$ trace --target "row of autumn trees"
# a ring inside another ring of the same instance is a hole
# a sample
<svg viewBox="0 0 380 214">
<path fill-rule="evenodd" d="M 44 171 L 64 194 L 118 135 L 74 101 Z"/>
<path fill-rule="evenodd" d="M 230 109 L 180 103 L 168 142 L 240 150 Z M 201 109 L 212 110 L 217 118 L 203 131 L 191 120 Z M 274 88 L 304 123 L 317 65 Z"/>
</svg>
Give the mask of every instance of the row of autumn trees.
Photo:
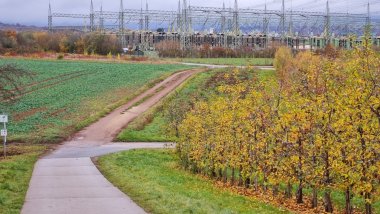
<svg viewBox="0 0 380 214">
<path fill-rule="evenodd" d="M 263 191 L 269 191 L 278 196 L 283 192 L 285 197 L 290 198 L 294 192 L 297 203 L 305 203 L 304 189 L 311 189 L 310 203 L 314 209 L 318 206 L 318 194 L 322 193 L 325 212 L 333 212 L 334 206 L 331 195 L 332 191 L 339 191 L 346 194 L 345 213 L 353 213 L 352 200 L 354 196 L 363 198 L 365 202 L 365 213 L 372 214 L 372 204 L 379 192 L 380 146 L 380 57 L 372 49 L 367 39 L 363 46 L 339 54 L 331 50 L 327 56 L 316 55 L 310 52 L 302 52 L 294 56 L 288 48 L 280 48 L 276 54 L 275 65 L 277 70 L 275 78 L 259 78 L 255 71 L 253 79 L 246 81 L 235 78 L 236 84 L 220 86 L 216 95 L 206 101 L 198 101 L 187 115 L 179 127 L 180 139 L 177 148 L 182 164 L 188 169 L 231 183 Z M 241 71 L 235 70 L 225 78 L 237 77 Z M 292 190 L 296 185 L 296 192 Z"/>
<path fill-rule="evenodd" d="M 115 54 L 121 52 L 122 49 L 119 41 L 115 35 L 106 35 L 99 33 L 85 33 L 69 31 L 64 31 L 52 33 L 44 32 L 17 32 L 12 30 L 0 31 L 0 54 L 20 54 L 42 52 L 70 53 L 85 54 L 98 54 L 105 55 L 111 53 Z"/>
<path fill-rule="evenodd" d="M 60 31 L 52 33 L 44 32 L 41 31 L 19 32 L 11 30 L 0 30 L 0 54 L 19 54 L 45 52 L 65 53 L 88 54 L 95 54 L 104 55 L 122 53 L 122 48 L 120 42 L 116 35 L 108 35 L 97 32 L 91 33 L 87 33 L 71 31 Z M 229 48 L 217 47 L 212 47 L 206 44 L 200 47 L 194 47 L 189 50 L 182 50 L 179 41 L 165 40 L 155 44 L 155 48 L 161 57 L 198 57 L 202 58 L 239 57 L 272 58 L 275 52 L 275 47 L 262 50 L 257 50 L 253 48 L 244 47 L 234 50 Z"/>
<path fill-rule="evenodd" d="M 209 44 L 204 44 L 200 46 L 194 46 L 186 50 L 182 50 L 179 41 L 165 40 L 160 42 L 155 45 L 155 49 L 159 52 L 160 57 L 167 57 L 176 58 L 180 57 L 203 58 L 273 58 L 278 44 L 271 45 L 274 46 L 264 49 L 258 49 L 254 47 L 243 47 L 235 49 L 223 47 L 214 46 L 214 47 Z"/>
</svg>

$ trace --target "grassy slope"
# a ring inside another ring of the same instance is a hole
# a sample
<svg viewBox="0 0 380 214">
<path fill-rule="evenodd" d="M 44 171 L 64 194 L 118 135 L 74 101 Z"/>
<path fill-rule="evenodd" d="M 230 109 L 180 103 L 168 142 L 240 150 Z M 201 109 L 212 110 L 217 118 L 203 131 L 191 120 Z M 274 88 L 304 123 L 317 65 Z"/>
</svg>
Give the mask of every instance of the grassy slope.
<svg viewBox="0 0 380 214">
<path fill-rule="evenodd" d="M 5 160 L 0 157 L 0 214 L 13 214 L 20 213 L 28 187 L 29 181 L 31 177 L 34 164 L 38 157 L 45 149 L 45 147 L 36 145 L 30 146 L 22 145 L 24 146 L 16 148 L 12 145 L 9 149 L 12 151 L 17 150 L 24 154 L 9 157 Z M 0 148 L 1 152 L 3 148 Z"/>
<path fill-rule="evenodd" d="M 116 141 L 125 142 L 169 142 L 176 141 L 174 137 L 166 135 L 165 132 L 166 120 L 164 116 L 158 112 L 151 112 L 146 114 L 139 120 L 135 121 L 119 134 Z M 145 126 L 141 127 L 141 123 L 145 123 L 142 120 L 147 117 L 152 117 L 152 121 Z"/>
<path fill-rule="evenodd" d="M 125 192 L 136 202 L 147 211 L 153 213 L 259 213 L 263 214 L 268 213 L 287 213 L 287 212 L 258 201 L 232 193 L 230 191 L 217 188 L 212 182 L 189 173 L 181 169 L 177 164 L 179 161 L 172 150 L 134 150 L 102 157 L 98 161 L 100 169 L 107 178 L 120 189 Z"/>
<path fill-rule="evenodd" d="M 224 65 L 242 66 L 251 65 L 259 66 L 268 65 L 272 65 L 273 63 L 273 59 L 267 58 L 186 58 L 182 59 L 176 59 L 178 62 L 178 60 L 182 62 L 195 63 L 209 64 Z"/>
<path fill-rule="evenodd" d="M 111 110 L 150 86 L 153 81 L 161 77 L 169 75 L 175 71 L 181 69 L 189 68 L 181 65 L 125 64 L 97 62 L 66 61 L 46 60 L 0 59 L 0 65 L 6 63 L 15 63 L 34 72 L 35 74 L 32 80 L 24 81 L 25 84 L 37 82 L 40 83 L 27 89 L 37 89 L 44 86 L 46 87 L 23 96 L 19 101 L 10 105 L 4 105 L 4 103 L 0 103 L 0 110 L 7 109 L 6 112 L 10 113 L 10 117 L 9 132 L 13 134 L 10 140 L 30 141 L 28 140 L 47 142 L 58 141 L 68 136 L 79 129 L 84 127 Z M 54 84 L 70 76 L 59 76 L 67 74 L 71 75 L 72 73 L 85 74 L 56 84 Z M 57 78 L 46 82 L 40 82 L 53 77 Z M 52 82 L 53 86 L 49 86 Z"/>
<path fill-rule="evenodd" d="M 172 136 L 168 131 L 166 125 L 168 120 L 163 113 L 161 107 L 156 107 L 156 108 L 139 117 L 135 120 L 125 129 L 117 136 L 117 141 L 122 142 L 171 142 L 176 140 L 175 136 Z M 171 102 L 180 102 L 187 101 L 191 97 L 195 95 L 202 97 L 206 97 L 209 91 L 205 90 L 205 85 L 208 80 L 218 71 L 212 71 L 210 72 L 200 73 L 188 81 L 173 94 L 168 98 L 163 101 L 164 103 Z M 272 77 L 274 75 L 274 71 L 263 70 L 258 73 L 260 79 L 264 79 Z"/>
</svg>

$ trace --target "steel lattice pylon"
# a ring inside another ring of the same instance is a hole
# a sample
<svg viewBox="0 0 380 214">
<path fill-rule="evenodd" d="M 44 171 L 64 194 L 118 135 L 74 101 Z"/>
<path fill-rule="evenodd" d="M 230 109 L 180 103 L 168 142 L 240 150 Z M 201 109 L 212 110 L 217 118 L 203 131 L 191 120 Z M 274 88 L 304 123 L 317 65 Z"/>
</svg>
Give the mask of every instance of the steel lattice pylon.
<svg viewBox="0 0 380 214">
<path fill-rule="evenodd" d="M 100 11 L 95 11 L 92 0 L 90 1 L 90 14 L 77 14 L 53 13 L 49 2 L 48 21 L 48 27 L 49 31 L 60 29 L 72 29 L 79 30 L 86 29 L 111 34 L 117 34 L 123 47 L 127 47 L 126 35 L 134 31 L 132 25 L 137 26 L 141 35 L 140 46 L 148 50 L 153 36 L 156 32 L 151 29 L 158 25 L 167 30 L 163 38 L 180 41 L 181 49 L 190 49 L 194 44 L 194 35 L 210 37 L 208 29 L 212 29 L 212 37 L 216 37 L 215 41 L 211 39 L 213 43 L 223 47 L 237 48 L 241 46 L 244 39 L 263 37 L 266 41 L 262 43 L 266 46 L 273 40 L 279 40 L 288 44 L 288 40 L 301 39 L 307 40 L 317 36 L 323 38 L 327 44 L 332 41 L 333 37 L 342 37 L 351 34 L 360 35 L 363 31 L 364 26 L 371 26 L 374 33 L 380 33 L 380 19 L 371 17 L 369 11 L 370 6 L 368 3 L 368 14 L 332 13 L 330 9 L 328 0 L 326 2 L 326 12 L 313 12 L 290 10 L 285 9 L 285 0 L 282 0 L 281 10 L 268 10 L 267 5 L 262 9 L 238 8 L 238 0 L 234 0 L 234 8 L 218 7 L 210 7 L 190 6 L 187 0 L 178 0 L 178 11 L 151 10 L 146 2 L 145 9 L 124 9 L 123 0 L 120 0 L 120 12 L 104 11 L 102 6 Z M 53 26 L 53 18 L 80 19 L 89 20 L 89 26 Z"/>
</svg>

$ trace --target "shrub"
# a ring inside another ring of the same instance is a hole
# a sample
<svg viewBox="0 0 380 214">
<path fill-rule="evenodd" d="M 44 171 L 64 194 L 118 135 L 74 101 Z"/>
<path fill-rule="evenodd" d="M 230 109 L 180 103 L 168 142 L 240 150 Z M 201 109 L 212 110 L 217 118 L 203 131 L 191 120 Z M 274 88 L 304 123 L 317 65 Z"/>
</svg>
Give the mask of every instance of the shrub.
<svg viewBox="0 0 380 214">
<path fill-rule="evenodd" d="M 57 59 L 58 60 L 63 60 L 64 59 L 64 55 L 62 54 L 58 54 Z"/>
</svg>

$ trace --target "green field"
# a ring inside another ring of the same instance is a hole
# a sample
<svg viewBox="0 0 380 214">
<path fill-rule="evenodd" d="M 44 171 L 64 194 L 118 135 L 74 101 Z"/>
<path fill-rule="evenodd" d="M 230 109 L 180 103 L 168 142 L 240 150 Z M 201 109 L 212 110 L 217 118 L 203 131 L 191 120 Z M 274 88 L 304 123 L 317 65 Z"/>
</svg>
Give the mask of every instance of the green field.
<svg viewBox="0 0 380 214">
<path fill-rule="evenodd" d="M 273 59 L 269 58 L 186 58 L 182 59 L 173 59 L 181 62 L 194 63 L 209 64 L 222 65 L 243 66 L 253 65 L 254 66 L 266 66 L 273 65 Z"/>
<path fill-rule="evenodd" d="M 134 150 L 101 157 L 98 161 L 99 166 L 103 174 L 115 185 L 121 190 L 129 195 L 134 201 L 148 212 L 157 214 L 184 213 L 257 213 L 263 214 L 270 213 L 290 213 L 280 208 L 277 208 L 262 202 L 230 192 L 232 191 L 217 188 L 212 182 L 181 169 L 178 159 L 172 150 Z"/>
<path fill-rule="evenodd" d="M 0 110 L 10 114 L 9 132 L 11 141 L 53 142 L 60 141 L 80 129 L 94 121 L 111 110 L 149 87 L 159 79 L 169 75 L 176 71 L 189 68 L 188 66 L 178 65 L 129 64 L 94 62 L 44 60 L 0 59 L 0 65 L 7 63 L 14 63 L 20 67 L 25 68 L 33 72 L 33 78 L 24 81 L 23 94 L 16 103 L 8 103 L 4 101 L 0 103 Z"/>
<path fill-rule="evenodd" d="M 44 146 L 32 145 L 24 145 L 20 146 L 12 145 L 8 149 L 8 155 L 13 155 L 6 158 L 5 160 L 0 154 L 0 214 L 13 214 L 19 213 L 23 205 L 25 196 L 28 188 L 29 181 L 31 177 L 34 164 L 40 154 L 46 149 Z M 4 150 L 0 145 L 0 151 Z"/>
</svg>

